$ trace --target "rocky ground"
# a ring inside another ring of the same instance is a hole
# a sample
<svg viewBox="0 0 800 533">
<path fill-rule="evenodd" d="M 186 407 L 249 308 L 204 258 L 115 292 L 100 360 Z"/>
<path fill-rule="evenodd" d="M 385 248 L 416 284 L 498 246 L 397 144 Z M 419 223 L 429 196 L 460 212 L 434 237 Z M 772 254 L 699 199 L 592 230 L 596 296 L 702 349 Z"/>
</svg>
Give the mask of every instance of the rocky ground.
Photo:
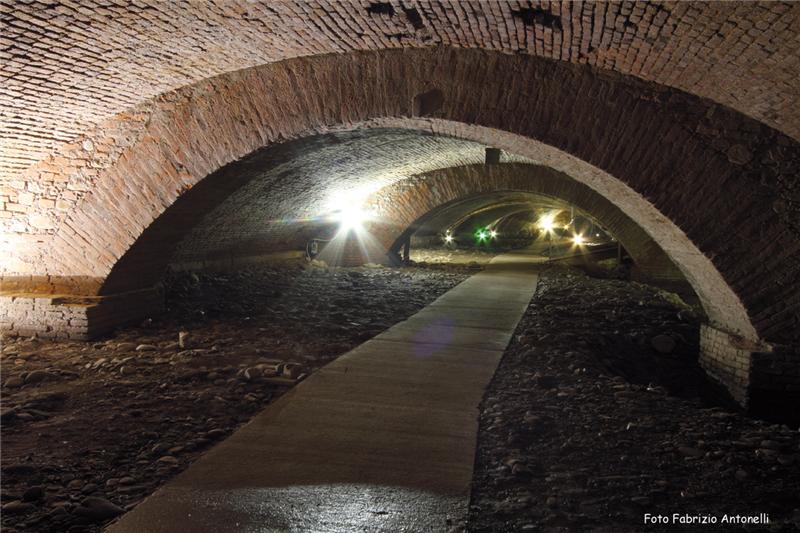
<svg viewBox="0 0 800 533">
<path fill-rule="evenodd" d="M 98 531 L 103 523 L 129 509 L 307 374 L 413 313 L 465 278 L 468 269 L 323 269 L 297 266 L 204 276 L 183 275 L 172 278 L 169 285 L 170 311 L 166 316 L 93 343 L 5 339 L 2 350 L 2 532 Z"/>
<path fill-rule="evenodd" d="M 410 258 L 415 263 L 430 264 L 434 265 L 439 264 L 457 265 L 470 264 L 475 264 L 482 265 L 487 263 L 499 253 L 495 250 L 472 248 L 461 248 L 440 246 L 435 248 L 412 248 Z"/>
<path fill-rule="evenodd" d="M 718 405 L 728 405 L 706 382 L 697 365 L 698 322 L 689 309 L 676 307 L 652 288 L 620 281 L 591 279 L 573 270 L 553 269 L 542 275 L 537 294 L 521 323 L 484 400 L 468 529 L 472 531 L 589 531 L 615 532 L 661 530 L 684 531 L 796 531 L 800 528 L 800 433 L 789 428 L 753 420 Z M 715 516 L 718 525 L 645 525 L 644 513 L 672 517 L 672 513 Z M 769 514 L 770 526 L 744 526 L 719 523 L 725 513 L 740 515 Z"/>
</svg>

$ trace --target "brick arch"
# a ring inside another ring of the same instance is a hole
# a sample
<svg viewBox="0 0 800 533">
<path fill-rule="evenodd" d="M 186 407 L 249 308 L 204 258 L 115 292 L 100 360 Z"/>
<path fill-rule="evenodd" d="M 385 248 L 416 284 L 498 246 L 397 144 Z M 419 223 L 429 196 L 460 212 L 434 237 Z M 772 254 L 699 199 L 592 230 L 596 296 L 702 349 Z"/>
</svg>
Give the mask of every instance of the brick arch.
<svg viewBox="0 0 800 533">
<path fill-rule="evenodd" d="M 550 210 L 568 208 L 565 204 L 550 204 L 544 205 L 536 201 L 542 201 L 541 197 L 533 195 L 516 198 L 518 193 L 513 193 L 510 198 L 505 193 L 497 196 L 494 200 L 487 201 L 486 196 L 473 197 L 471 202 L 474 207 L 467 205 L 463 202 L 444 208 L 425 221 L 414 235 L 429 236 L 433 230 L 439 235 L 445 227 L 450 230 L 456 235 L 467 232 L 472 234 L 475 228 L 501 222 L 506 219 L 522 213 L 531 214 L 545 209 Z M 481 199 L 485 202 L 478 203 Z"/>
<path fill-rule="evenodd" d="M 24 168 L 47 154 L 60 142 L 71 142 L 103 120 L 159 95 L 224 73 L 301 56 L 369 50 L 448 46 L 536 56 L 610 70 L 686 91 L 736 109 L 796 138 L 800 138 L 800 99 L 795 82 L 800 76 L 797 34 L 800 6 L 797 2 L 638 2 L 631 0 L 608 2 L 487 2 L 483 0 L 417 0 L 406 2 L 351 0 L 311 3 L 306 0 L 198 2 L 166 2 L 159 0 L 109 3 L 86 0 L 79 2 L 4 2 L 2 13 L 4 48 L 0 107 L 8 112 L 0 116 L 0 176 Z"/>
<path fill-rule="evenodd" d="M 516 198 L 519 194 L 549 197 L 572 205 L 593 217 L 619 239 L 644 274 L 654 280 L 679 280 L 684 276 L 653 238 L 613 203 L 586 185 L 548 167 L 521 163 L 507 163 L 495 165 L 472 165 L 440 169 L 415 178 L 412 183 L 402 181 L 376 192 L 372 202 L 384 221 L 373 230 L 388 250 L 396 250 L 405 237 L 418 229 L 430 218 L 443 210 L 466 200 L 486 198 L 486 202 L 498 202 L 506 198 Z"/>
<path fill-rule="evenodd" d="M 45 289 L 97 294 L 110 272 L 143 233 L 183 193 L 209 176 L 264 146 L 337 128 L 392 126 L 470 139 L 533 159 L 575 178 L 609 199 L 648 233 L 687 275 L 718 325 L 751 339 L 796 340 L 800 294 L 796 288 L 799 243 L 791 228 L 797 221 L 787 177 L 798 169 L 798 143 L 743 115 L 685 93 L 607 72 L 530 57 L 504 55 L 476 50 L 422 49 L 335 55 L 296 59 L 223 75 L 162 96 L 84 139 L 75 150 L 86 152 L 60 169 L 50 161 L 48 181 L 65 191 L 84 190 L 72 205 L 64 194 L 64 211 L 42 206 L 35 224 L 17 236 L 14 256 L 4 262 L 5 286 L 45 285 Z M 118 145 L 119 131 L 127 132 L 124 150 L 100 148 Z"/>
</svg>

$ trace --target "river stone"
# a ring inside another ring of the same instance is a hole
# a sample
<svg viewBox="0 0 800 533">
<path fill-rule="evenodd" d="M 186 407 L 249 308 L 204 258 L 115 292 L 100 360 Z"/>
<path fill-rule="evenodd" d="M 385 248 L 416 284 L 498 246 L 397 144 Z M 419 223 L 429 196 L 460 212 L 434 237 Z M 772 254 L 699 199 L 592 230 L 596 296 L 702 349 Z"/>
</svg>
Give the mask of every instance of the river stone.
<svg viewBox="0 0 800 533">
<path fill-rule="evenodd" d="M 76 508 L 74 512 L 77 515 L 85 518 L 94 522 L 100 522 L 114 518 L 124 512 L 122 508 L 103 498 L 97 497 L 86 497 L 83 501 L 80 507 Z"/>
<path fill-rule="evenodd" d="M 27 489 L 23 496 L 23 501 L 27 502 L 31 502 L 39 500 L 44 497 L 45 493 L 45 489 L 41 486 L 33 486 Z"/>
<path fill-rule="evenodd" d="M 151 344 L 141 344 L 136 347 L 136 351 L 142 352 L 143 351 L 153 351 L 157 350 L 157 347 Z"/>
<path fill-rule="evenodd" d="M 36 370 L 27 374 L 25 378 L 25 384 L 34 384 L 39 383 L 46 380 L 50 375 L 48 372 L 41 370 Z"/>
<path fill-rule="evenodd" d="M 22 386 L 23 385 L 23 381 L 20 377 L 14 376 L 15 377 L 8 378 L 5 383 L 5 386 L 9 388 L 17 388 Z"/>
<path fill-rule="evenodd" d="M 662 354 L 668 354 L 673 352 L 676 346 L 675 340 L 671 337 L 667 335 L 657 335 L 651 339 L 651 344 L 654 349 L 658 352 Z"/>
<path fill-rule="evenodd" d="M 36 507 L 32 503 L 25 503 L 21 501 L 17 500 L 18 501 L 12 501 L 3 505 L 0 509 L 3 514 L 21 514 L 26 513 L 30 511 Z"/>
</svg>

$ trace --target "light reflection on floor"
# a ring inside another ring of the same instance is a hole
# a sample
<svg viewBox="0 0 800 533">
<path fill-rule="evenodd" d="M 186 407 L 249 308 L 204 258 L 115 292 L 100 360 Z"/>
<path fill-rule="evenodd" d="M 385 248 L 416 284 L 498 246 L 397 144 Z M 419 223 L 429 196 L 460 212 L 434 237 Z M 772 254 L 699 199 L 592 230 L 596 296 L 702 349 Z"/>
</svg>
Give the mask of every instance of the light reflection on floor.
<svg viewBox="0 0 800 533">
<path fill-rule="evenodd" d="M 352 484 L 327 484 L 323 485 L 302 485 L 287 487 L 254 488 L 190 492 L 175 492 L 160 501 L 167 505 L 185 507 L 188 511 L 182 530 L 196 533 L 219 531 L 220 517 L 224 516 L 231 532 L 252 533 L 283 532 L 406 532 L 448 531 L 457 527 L 466 515 L 466 499 L 464 494 L 444 495 L 409 488 Z M 161 531 L 174 531 L 167 523 Z"/>
</svg>

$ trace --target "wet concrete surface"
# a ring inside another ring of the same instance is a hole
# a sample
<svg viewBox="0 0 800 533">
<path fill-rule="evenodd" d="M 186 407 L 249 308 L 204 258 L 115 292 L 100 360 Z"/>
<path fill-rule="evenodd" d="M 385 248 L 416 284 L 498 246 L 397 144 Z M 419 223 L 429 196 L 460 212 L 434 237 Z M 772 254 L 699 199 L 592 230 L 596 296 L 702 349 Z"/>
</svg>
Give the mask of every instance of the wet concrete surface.
<svg viewBox="0 0 800 533">
<path fill-rule="evenodd" d="M 467 514 L 478 426 L 478 406 L 504 350 L 537 285 L 537 275 L 528 255 L 506 255 L 497 257 L 487 269 L 445 293 L 429 307 L 327 365 L 289 392 L 108 529 L 113 532 L 328 531 L 446 531 L 462 524 Z"/>
</svg>

